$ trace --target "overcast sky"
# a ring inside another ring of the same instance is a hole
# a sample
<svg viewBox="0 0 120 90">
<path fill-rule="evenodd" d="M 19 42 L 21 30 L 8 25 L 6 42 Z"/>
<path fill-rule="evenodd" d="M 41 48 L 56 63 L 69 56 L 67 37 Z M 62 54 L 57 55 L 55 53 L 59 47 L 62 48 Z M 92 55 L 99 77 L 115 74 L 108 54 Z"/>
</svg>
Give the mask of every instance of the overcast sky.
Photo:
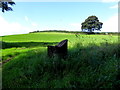
<svg viewBox="0 0 120 90">
<path fill-rule="evenodd" d="M 17 4 L 13 6 L 13 10 L 15 11 L 10 12 L 6 12 L 4 13 L 0 12 L 0 36 L 3 35 L 8 35 L 17 34 L 28 33 L 32 31 L 41 30 L 62 30 L 77 31 L 81 31 L 81 23 L 89 16 L 93 15 L 97 16 L 100 22 L 103 22 L 103 27 L 101 30 L 101 31 L 106 32 L 118 32 L 118 0 L 89 0 L 89 3 L 88 0 L 75 0 L 72 2 L 73 0 L 44 0 L 44 3 L 43 0 L 14 0 L 16 3 Z"/>
</svg>

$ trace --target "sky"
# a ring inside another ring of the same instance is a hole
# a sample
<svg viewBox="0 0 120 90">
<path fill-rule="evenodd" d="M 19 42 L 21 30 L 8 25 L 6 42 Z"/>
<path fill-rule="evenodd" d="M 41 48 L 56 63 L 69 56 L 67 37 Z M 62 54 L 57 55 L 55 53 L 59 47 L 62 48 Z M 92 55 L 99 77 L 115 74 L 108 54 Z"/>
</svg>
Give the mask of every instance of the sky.
<svg viewBox="0 0 120 90">
<path fill-rule="evenodd" d="M 17 5 L 12 6 L 13 10 L 14 11 L 9 11 L 4 13 L 0 12 L 0 36 L 7 35 L 8 35 L 29 33 L 30 32 L 40 30 L 38 31 L 49 30 L 58 30 L 77 31 L 81 31 L 81 23 L 84 22 L 87 17 L 93 15 L 97 16 L 100 22 L 103 22 L 103 25 L 101 31 L 104 32 L 118 32 L 118 2 L 119 0 L 77 0 L 44 0 L 44 3 L 43 0 L 14 0 L 16 4 Z"/>
</svg>

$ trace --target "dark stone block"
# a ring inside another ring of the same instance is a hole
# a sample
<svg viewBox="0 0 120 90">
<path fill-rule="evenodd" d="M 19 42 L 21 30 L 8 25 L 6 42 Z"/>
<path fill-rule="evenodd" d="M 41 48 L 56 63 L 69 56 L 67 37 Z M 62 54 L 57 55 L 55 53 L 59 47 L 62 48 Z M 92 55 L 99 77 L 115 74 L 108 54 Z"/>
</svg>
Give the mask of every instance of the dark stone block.
<svg viewBox="0 0 120 90">
<path fill-rule="evenodd" d="M 67 44 L 68 40 L 66 40 L 68 39 L 64 40 L 59 43 L 57 44 L 59 45 L 53 46 L 48 46 L 48 56 L 51 57 L 57 56 L 61 58 L 65 58 L 67 55 Z"/>
</svg>

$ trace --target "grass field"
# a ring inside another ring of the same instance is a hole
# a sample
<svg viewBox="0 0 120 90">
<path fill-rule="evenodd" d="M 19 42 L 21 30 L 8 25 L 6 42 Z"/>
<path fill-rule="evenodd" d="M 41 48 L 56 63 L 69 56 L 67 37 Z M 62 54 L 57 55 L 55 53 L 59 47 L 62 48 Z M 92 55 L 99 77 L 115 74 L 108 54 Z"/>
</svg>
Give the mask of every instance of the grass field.
<svg viewBox="0 0 120 90">
<path fill-rule="evenodd" d="M 120 84 L 120 79 L 117 78 L 120 76 L 119 71 L 119 66 L 120 56 L 119 58 L 120 45 L 118 42 L 118 36 L 116 35 L 89 35 L 79 34 L 77 38 L 74 33 L 69 33 L 47 32 L 40 32 L 38 33 L 23 34 L 15 35 L 11 35 L 0 37 L 2 44 L 2 56 L 1 54 L 3 64 L 2 67 L 2 75 L 3 80 L 2 82 L 3 88 L 117 88 Z M 50 45 L 55 45 L 59 42 L 64 39 L 68 39 L 68 57 L 65 59 L 60 59 L 56 57 L 52 58 L 48 58 L 47 55 L 47 46 Z"/>
</svg>

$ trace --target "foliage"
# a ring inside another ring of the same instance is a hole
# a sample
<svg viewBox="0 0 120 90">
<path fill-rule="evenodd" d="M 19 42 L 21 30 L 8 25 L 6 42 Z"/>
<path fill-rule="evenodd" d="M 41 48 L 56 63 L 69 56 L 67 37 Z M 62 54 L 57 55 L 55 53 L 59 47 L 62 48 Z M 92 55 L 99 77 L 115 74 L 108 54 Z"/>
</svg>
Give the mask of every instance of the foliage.
<svg viewBox="0 0 120 90">
<path fill-rule="evenodd" d="M 2 12 L 8 11 L 12 11 L 13 9 L 7 5 L 9 4 L 10 5 L 14 5 L 16 3 L 11 0 L 6 1 L 8 0 L 3 1 L 5 0 L 1 0 L 0 3 L 0 8 L 2 8 Z"/>
<path fill-rule="evenodd" d="M 100 30 L 102 27 L 103 23 L 101 22 L 99 22 L 98 17 L 94 16 L 90 16 L 81 24 L 82 26 L 81 28 L 83 32 L 86 28 L 88 31 L 89 33 L 90 31 L 90 33 L 94 31 L 95 30 Z"/>
</svg>

